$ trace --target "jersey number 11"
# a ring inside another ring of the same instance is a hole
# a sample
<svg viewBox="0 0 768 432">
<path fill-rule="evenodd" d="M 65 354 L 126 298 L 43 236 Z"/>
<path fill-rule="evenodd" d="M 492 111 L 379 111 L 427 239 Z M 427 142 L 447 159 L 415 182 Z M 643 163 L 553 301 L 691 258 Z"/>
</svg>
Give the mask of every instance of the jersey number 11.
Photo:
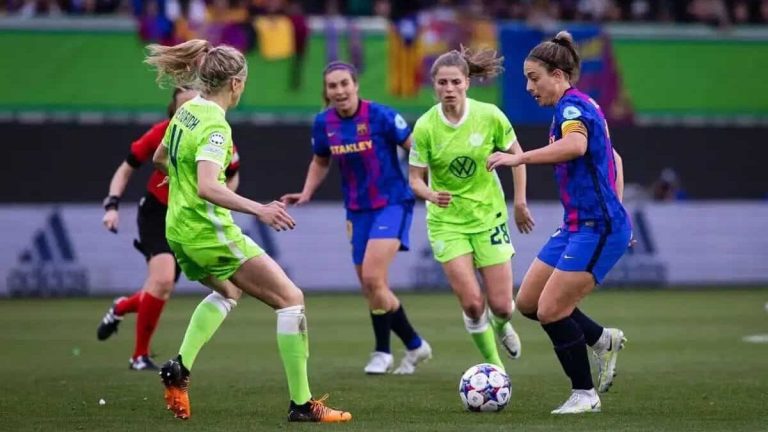
<svg viewBox="0 0 768 432">
<path fill-rule="evenodd" d="M 182 130 L 175 125 L 173 125 L 171 130 L 171 134 L 169 146 L 169 150 L 170 158 L 171 162 L 175 169 L 177 169 L 177 163 L 178 149 L 182 134 Z"/>
</svg>

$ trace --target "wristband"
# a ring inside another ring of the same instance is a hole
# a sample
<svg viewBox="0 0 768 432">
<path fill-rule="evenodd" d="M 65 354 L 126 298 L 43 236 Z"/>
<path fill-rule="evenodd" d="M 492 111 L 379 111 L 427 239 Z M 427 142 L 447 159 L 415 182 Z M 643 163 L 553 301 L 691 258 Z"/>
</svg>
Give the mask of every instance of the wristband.
<svg viewBox="0 0 768 432">
<path fill-rule="evenodd" d="M 103 204 L 105 211 L 112 210 L 118 210 L 119 206 L 120 198 L 119 196 L 111 195 L 104 199 Z"/>
</svg>

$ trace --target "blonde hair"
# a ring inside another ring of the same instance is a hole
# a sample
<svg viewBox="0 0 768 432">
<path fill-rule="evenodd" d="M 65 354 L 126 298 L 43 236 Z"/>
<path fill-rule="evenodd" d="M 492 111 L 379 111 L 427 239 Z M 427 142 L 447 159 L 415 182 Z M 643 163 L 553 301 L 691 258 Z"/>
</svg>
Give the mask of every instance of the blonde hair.
<svg viewBox="0 0 768 432">
<path fill-rule="evenodd" d="M 567 75 L 568 80 L 571 84 L 577 82 L 579 77 L 581 60 L 572 35 L 566 31 L 560 31 L 556 36 L 549 41 L 545 41 L 540 43 L 530 51 L 527 59 L 537 61 L 543 65 L 550 74 L 556 69 L 559 69 Z"/>
<path fill-rule="evenodd" d="M 461 46 L 460 50 L 452 50 L 439 56 L 432 65 L 430 73 L 433 78 L 441 67 L 458 67 L 466 77 L 471 78 L 478 77 L 481 81 L 495 77 L 504 71 L 503 62 L 503 57 L 497 56 L 497 51 L 491 49 L 485 48 L 474 50 Z"/>
<path fill-rule="evenodd" d="M 157 69 L 157 82 L 162 87 L 168 84 L 175 87 L 183 87 L 197 90 L 205 95 L 214 94 L 224 87 L 233 78 L 245 78 L 247 74 L 247 64 L 242 53 L 230 46 L 224 45 L 214 46 L 205 40 L 195 39 L 173 46 L 166 46 L 155 44 L 147 46 L 148 52 L 145 62 Z"/>
</svg>

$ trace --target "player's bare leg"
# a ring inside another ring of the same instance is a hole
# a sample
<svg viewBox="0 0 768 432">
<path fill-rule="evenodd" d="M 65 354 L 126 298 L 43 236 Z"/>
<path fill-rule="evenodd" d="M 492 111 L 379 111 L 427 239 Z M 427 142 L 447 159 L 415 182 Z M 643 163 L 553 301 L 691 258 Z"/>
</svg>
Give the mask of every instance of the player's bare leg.
<svg viewBox="0 0 768 432">
<path fill-rule="evenodd" d="M 288 420 L 292 422 L 345 422 L 351 420 L 352 415 L 348 412 L 327 407 L 324 403 L 326 397 L 318 399 L 312 398 L 308 382 L 307 363 L 309 349 L 303 293 L 288 277 L 279 265 L 268 255 L 264 254 L 245 261 L 231 279 L 236 286 L 275 309 L 277 316 L 277 337 L 278 347 L 288 383 L 290 399 Z"/>
<path fill-rule="evenodd" d="M 515 303 L 513 297 L 513 279 L 511 261 L 480 268 L 479 270 L 484 282 L 486 289 L 490 314 L 489 322 L 493 327 L 497 337 L 511 359 L 518 359 L 521 355 L 521 340 L 510 321 L 515 309 Z"/>
</svg>

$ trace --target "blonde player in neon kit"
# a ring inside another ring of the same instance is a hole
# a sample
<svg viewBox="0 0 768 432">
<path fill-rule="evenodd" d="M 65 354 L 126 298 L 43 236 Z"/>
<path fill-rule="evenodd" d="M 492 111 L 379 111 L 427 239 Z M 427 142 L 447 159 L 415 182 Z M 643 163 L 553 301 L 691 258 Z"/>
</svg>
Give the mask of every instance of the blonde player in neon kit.
<svg viewBox="0 0 768 432">
<path fill-rule="evenodd" d="M 494 332 L 512 359 L 518 358 L 521 353 L 520 339 L 510 323 L 514 308 L 511 258 L 514 254 L 507 226 L 508 215 L 504 194 L 497 175 L 484 169 L 486 158 L 495 151 L 520 152 L 520 146 L 510 122 L 497 106 L 467 98 L 466 93 L 471 77 L 490 78 L 502 71 L 501 60 L 494 51 L 483 50 L 474 53 L 462 48 L 461 52 L 455 50 L 442 55 L 432 64 L 431 73 L 435 90 L 440 103 L 434 106 L 417 121 L 412 135 L 413 145 L 410 155 L 410 184 L 415 195 L 427 201 L 427 218 L 428 234 L 435 258 L 441 264 L 462 309 L 465 326 L 486 361 L 503 367 L 496 346 Z M 526 172 L 523 166 L 513 169 L 515 192 L 514 217 L 518 230 L 523 233 L 531 232 L 534 222 L 526 205 Z M 486 293 L 485 297 L 474 273 L 478 268 Z M 429 186 L 424 180 L 429 176 Z"/>
<path fill-rule="evenodd" d="M 222 45 L 215 47 L 205 40 L 193 40 L 171 47 L 150 44 L 146 62 L 158 69 L 158 80 L 167 80 L 177 86 L 200 89 L 201 95 L 183 105 L 177 110 L 153 159 L 158 167 L 168 173 L 170 189 L 166 226 L 166 237 L 182 270 L 189 279 L 198 281 L 215 291 L 203 300 L 193 313 L 177 357 L 168 361 L 161 369 L 167 407 L 177 418 L 186 419 L 191 415 L 188 393 L 190 371 L 201 348 L 211 338 L 244 291 L 274 308 L 277 315 L 277 335 L 278 347 L 287 378 L 290 396 L 288 421 L 342 422 L 351 420 L 350 413 L 329 408 L 311 396 L 307 375 L 308 345 L 303 295 L 277 264 L 234 223 L 230 210 L 251 214 L 278 231 L 292 229 L 295 224 L 282 203 L 274 202 L 264 205 L 245 198 L 226 188 L 224 170 L 233 155 L 231 129 L 225 118 L 226 110 L 236 106 L 244 89 L 247 76 L 247 65 L 242 54 L 234 48 Z"/>
</svg>

